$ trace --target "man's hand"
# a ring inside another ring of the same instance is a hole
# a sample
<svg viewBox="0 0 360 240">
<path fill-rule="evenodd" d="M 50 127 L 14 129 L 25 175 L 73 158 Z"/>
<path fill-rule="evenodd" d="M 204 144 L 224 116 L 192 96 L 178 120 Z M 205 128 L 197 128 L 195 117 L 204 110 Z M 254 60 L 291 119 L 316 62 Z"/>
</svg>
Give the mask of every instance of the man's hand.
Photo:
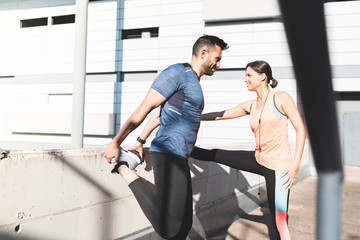
<svg viewBox="0 0 360 240">
<path fill-rule="evenodd" d="M 141 142 L 136 142 L 133 147 L 128 150 L 134 150 L 138 152 L 140 154 L 141 158 L 144 158 L 143 153 L 143 144 L 139 143 Z"/>
<path fill-rule="evenodd" d="M 106 146 L 102 152 L 103 156 L 107 161 L 109 163 L 111 163 L 111 161 L 114 157 L 115 160 L 115 163 L 116 165 L 120 156 L 120 147 L 117 143 L 112 141 Z"/>
</svg>

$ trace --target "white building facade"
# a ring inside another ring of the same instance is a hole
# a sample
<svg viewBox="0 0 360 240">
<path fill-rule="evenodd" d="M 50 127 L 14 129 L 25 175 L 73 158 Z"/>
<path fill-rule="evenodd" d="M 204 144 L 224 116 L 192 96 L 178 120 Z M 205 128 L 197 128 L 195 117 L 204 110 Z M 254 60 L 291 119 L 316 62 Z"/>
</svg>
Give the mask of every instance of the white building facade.
<svg viewBox="0 0 360 240">
<path fill-rule="evenodd" d="M 220 70 L 211 77 L 204 76 L 201 80 L 205 98 L 205 112 L 223 110 L 234 106 L 243 101 L 255 98 L 255 93 L 248 92 L 244 83 L 244 68 L 248 62 L 261 59 L 266 61 L 273 67 L 273 75 L 280 82 L 276 90 L 288 91 L 301 109 L 301 102 L 298 97 L 291 59 L 277 1 L 242 1 L 230 0 L 224 1 L 204 0 L 106 0 L 89 2 L 88 19 L 87 63 L 84 146 L 101 146 L 109 141 L 143 98 L 157 74 L 171 64 L 190 61 L 192 46 L 196 39 L 204 34 L 216 35 L 226 41 L 230 48 L 224 52 Z M 7 149 L 50 148 L 68 148 L 70 144 L 74 63 L 75 23 L 75 0 L 0 0 L 0 147 Z M 347 146 L 353 141 L 353 133 L 360 130 L 349 129 L 349 123 L 356 122 L 360 108 L 360 1 L 325 2 L 325 10 L 330 60 L 333 73 L 333 83 L 338 102 L 338 118 L 342 145 Z M 218 122 L 204 122 L 200 129 L 197 145 L 235 144 L 253 142 L 254 138 L 249 126 L 248 116 L 240 119 Z M 141 125 L 123 144 L 130 147 L 142 129 Z M 290 141 L 295 142 L 295 131 L 290 127 Z"/>
</svg>

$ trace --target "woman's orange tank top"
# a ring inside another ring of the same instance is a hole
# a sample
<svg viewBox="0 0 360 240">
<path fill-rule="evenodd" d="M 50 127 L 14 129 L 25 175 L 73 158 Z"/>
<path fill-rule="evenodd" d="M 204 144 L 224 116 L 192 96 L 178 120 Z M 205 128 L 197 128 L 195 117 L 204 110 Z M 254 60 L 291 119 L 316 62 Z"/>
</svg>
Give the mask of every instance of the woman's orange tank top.
<svg viewBox="0 0 360 240">
<path fill-rule="evenodd" d="M 254 101 L 250 108 L 250 126 L 255 135 L 256 146 L 255 151 L 255 155 L 257 162 L 261 165 L 273 170 L 285 170 L 290 166 L 292 159 L 290 145 L 288 139 L 288 117 L 280 112 L 277 108 L 275 102 L 275 92 L 270 91 L 264 106 L 263 108 L 257 109 Z"/>
</svg>

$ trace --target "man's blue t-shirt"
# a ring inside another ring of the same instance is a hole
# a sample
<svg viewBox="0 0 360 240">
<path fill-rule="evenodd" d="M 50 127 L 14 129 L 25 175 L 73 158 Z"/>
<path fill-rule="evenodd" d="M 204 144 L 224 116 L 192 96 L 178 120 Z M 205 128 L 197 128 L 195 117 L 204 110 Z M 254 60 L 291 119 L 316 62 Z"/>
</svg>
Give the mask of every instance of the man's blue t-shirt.
<svg viewBox="0 0 360 240">
<path fill-rule="evenodd" d="M 187 63 L 183 64 L 176 64 L 172 65 L 160 73 L 151 86 L 151 88 L 157 91 L 167 99 L 161 106 L 160 119 L 160 126 L 156 135 L 151 144 L 150 151 L 169 153 L 176 154 L 187 158 L 193 149 L 197 136 L 198 131 L 200 126 L 201 114 L 204 107 L 204 99 L 202 90 L 196 72 L 192 69 L 190 64 Z"/>
</svg>

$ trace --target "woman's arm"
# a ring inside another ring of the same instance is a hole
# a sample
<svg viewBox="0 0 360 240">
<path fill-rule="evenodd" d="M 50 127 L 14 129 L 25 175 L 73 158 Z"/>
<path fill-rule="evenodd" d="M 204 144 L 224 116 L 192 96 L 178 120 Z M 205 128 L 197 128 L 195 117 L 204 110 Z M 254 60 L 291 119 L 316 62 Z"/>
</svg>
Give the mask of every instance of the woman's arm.
<svg viewBox="0 0 360 240">
<path fill-rule="evenodd" d="M 293 100 L 290 95 L 286 92 L 280 92 L 276 94 L 276 102 L 279 103 L 280 110 L 287 115 L 296 132 L 296 145 L 294 159 L 292 166 L 282 175 L 288 175 L 286 181 L 284 182 L 285 188 L 290 187 L 295 183 L 297 173 L 300 166 L 302 154 L 303 152 L 306 135 L 305 128 L 301 117 Z"/>
<path fill-rule="evenodd" d="M 250 106 L 253 101 L 254 100 L 250 100 L 239 104 L 233 108 L 226 110 L 218 112 L 212 112 L 204 114 L 202 114 L 201 119 L 203 121 L 222 120 L 236 118 L 244 116 L 250 113 Z"/>
</svg>

